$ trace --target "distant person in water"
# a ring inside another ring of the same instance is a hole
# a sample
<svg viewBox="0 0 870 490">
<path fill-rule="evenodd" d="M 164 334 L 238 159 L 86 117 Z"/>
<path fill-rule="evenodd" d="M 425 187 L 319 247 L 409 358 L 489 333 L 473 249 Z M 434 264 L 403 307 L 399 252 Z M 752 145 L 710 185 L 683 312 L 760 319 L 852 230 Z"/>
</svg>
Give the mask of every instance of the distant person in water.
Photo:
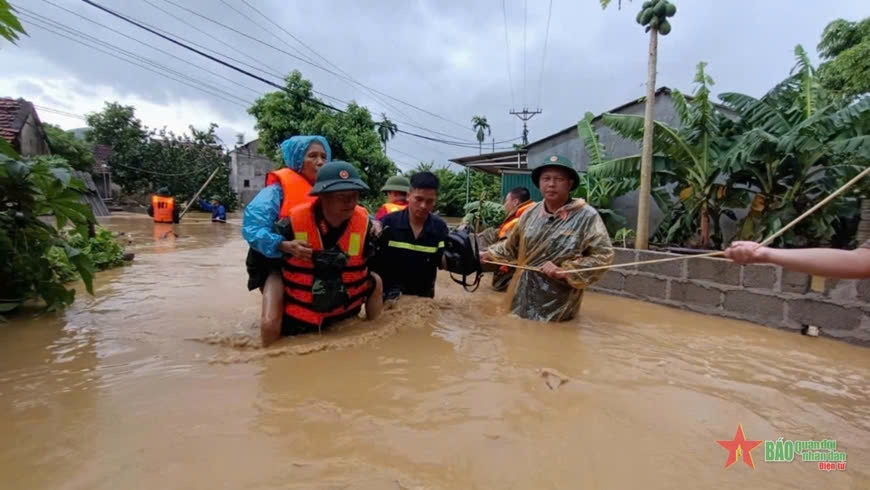
<svg viewBox="0 0 870 490">
<path fill-rule="evenodd" d="M 725 250 L 725 257 L 730 259 L 739 264 L 749 264 L 760 263 L 777 265 L 790 270 L 828 278 L 853 279 L 865 279 L 870 278 L 870 241 L 864 242 L 859 248 L 852 250 L 846 250 L 819 248 L 795 249 L 776 249 L 763 246 L 759 247 L 759 243 L 748 241 L 735 241 Z"/>
<path fill-rule="evenodd" d="M 201 210 L 212 213 L 212 222 L 226 223 L 226 214 L 225 207 L 221 203 L 218 196 L 213 196 L 210 203 L 204 199 L 201 199 L 199 203 Z"/>
<path fill-rule="evenodd" d="M 310 194 L 319 169 L 331 159 L 331 148 L 323 136 L 294 136 L 282 142 L 281 149 L 285 167 L 267 174 L 265 186 L 244 209 L 242 235 L 250 246 L 246 261 L 248 276 L 248 290 L 259 289 L 264 294 L 260 322 L 262 331 L 274 333 L 280 332 L 284 302 L 284 290 L 281 277 L 281 271 L 283 266 L 282 255 L 288 252 L 289 242 L 273 228 L 279 219 L 288 217 L 293 207 L 306 202 L 313 202 L 316 198 Z"/>
<path fill-rule="evenodd" d="M 174 199 L 170 193 L 168 187 L 164 186 L 159 188 L 157 193 L 152 198 L 147 210 L 148 215 L 152 217 L 155 223 L 180 223 L 180 218 L 179 211 Z"/>
</svg>

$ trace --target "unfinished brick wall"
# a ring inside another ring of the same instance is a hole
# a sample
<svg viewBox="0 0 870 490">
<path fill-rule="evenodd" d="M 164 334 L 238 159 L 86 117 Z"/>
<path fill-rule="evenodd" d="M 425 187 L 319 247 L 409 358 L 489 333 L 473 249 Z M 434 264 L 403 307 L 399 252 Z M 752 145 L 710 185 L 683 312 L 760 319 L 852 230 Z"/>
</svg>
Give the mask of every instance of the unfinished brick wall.
<svg viewBox="0 0 870 490">
<path fill-rule="evenodd" d="M 764 325 L 800 331 L 806 324 L 820 327 L 822 335 L 862 345 L 870 345 L 870 280 L 842 280 L 818 278 L 769 265 L 753 265 L 741 266 L 728 260 L 715 258 L 693 258 L 658 264 L 612 269 L 590 289 L 598 292 L 625 296 L 708 314 L 745 320 Z M 625 263 L 677 256 L 673 254 L 617 248 L 615 263 Z"/>
</svg>

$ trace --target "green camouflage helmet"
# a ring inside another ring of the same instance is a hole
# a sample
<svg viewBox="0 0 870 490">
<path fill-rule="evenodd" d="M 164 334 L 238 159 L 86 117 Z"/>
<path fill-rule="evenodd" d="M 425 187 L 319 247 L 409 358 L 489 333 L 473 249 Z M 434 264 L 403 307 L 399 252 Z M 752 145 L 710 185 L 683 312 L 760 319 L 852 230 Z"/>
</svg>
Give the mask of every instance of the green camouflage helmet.
<svg viewBox="0 0 870 490">
<path fill-rule="evenodd" d="M 389 192 L 393 191 L 398 192 L 409 193 L 410 189 L 410 184 L 409 179 L 403 176 L 394 176 L 389 178 L 386 182 L 386 184 L 382 187 L 381 192 Z"/>
<path fill-rule="evenodd" d="M 550 156 L 533 169 L 531 177 L 536 187 L 540 188 L 539 181 L 541 173 L 548 168 L 558 167 L 567 170 L 573 180 L 571 191 L 575 190 L 579 186 L 580 180 L 580 176 L 571 161 L 564 157 L 557 155 Z"/>
<path fill-rule="evenodd" d="M 335 160 L 326 164 L 319 169 L 314 185 L 309 194 L 313 196 L 328 193 L 343 191 L 354 191 L 365 192 L 370 189 L 360 178 L 358 170 L 352 164 L 342 161 Z"/>
</svg>

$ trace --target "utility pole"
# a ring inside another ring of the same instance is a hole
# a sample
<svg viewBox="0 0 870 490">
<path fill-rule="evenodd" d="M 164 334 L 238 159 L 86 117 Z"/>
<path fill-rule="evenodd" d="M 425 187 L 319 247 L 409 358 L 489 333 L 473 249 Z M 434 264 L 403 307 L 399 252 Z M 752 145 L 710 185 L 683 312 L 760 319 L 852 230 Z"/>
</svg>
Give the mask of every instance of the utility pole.
<svg viewBox="0 0 870 490">
<path fill-rule="evenodd" d="M 534 115 L 542 113 L 542 109 L 538 109 L 534 111 L 530 111 L 524 107 L 522 111 L 517 111 L 511 110 L 509 113 L 516 116 L 523 121 L 523 145 L 528 145 L 528 132 L 527 123 Z"/>
</svg>

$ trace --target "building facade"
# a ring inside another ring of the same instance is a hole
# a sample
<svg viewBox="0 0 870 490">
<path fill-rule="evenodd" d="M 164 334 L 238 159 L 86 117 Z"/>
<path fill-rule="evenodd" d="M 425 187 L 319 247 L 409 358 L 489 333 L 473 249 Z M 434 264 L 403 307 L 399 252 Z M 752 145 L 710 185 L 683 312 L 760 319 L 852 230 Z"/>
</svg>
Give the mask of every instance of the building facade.
<svg viewBox="0 0 870 490">
<path fill-rule="evenodd" d="M 258 152 L 258 140 L 253 140 L 236 147 L 230 152 L 231 162 L 230 186 L 237 195 L 242 206 L 246 206 L 265 185 L 266 175 L 277 166 L 275 162 Z"/>
</svg>

